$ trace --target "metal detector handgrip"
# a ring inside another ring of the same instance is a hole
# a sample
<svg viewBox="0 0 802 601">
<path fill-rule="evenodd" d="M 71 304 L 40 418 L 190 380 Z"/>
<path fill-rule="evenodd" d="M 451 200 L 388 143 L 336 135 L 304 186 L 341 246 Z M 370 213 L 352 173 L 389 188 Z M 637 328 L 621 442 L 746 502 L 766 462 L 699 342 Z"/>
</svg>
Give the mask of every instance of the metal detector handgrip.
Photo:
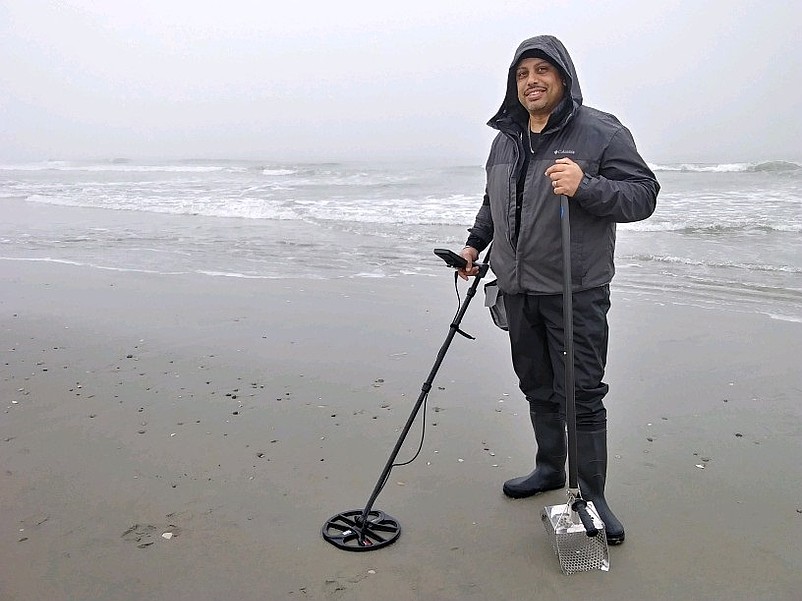
<svg viewBox="0 0 802 601">
<path fill-rule="evenodd" d="M 572 505 L 572 509 L 577 513 L 586 531 L 587 537 L 594 537 L 598 534 L 598 530 L 590 514 L 587 509 L 587 504 L 585 500 L 581 499 L 576 499 Z"/>
</svg>

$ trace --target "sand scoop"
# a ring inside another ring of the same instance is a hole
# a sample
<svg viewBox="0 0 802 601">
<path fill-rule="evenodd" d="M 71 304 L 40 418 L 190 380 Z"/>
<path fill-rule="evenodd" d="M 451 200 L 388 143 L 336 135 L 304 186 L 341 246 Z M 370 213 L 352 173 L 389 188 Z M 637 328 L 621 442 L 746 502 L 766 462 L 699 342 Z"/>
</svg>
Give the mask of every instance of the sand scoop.
<svg viewBox="0 0 802 601">
<path fill-rule="evenodd" d="M 560 213 L 564 280 L 563 293 L 563 318 L 564 322 L 566 417 L 568 440 L 569 483 L 566 504 L 545 507 L 541 516 L 547 531 L 554 538 L 553 545 L 563 571 L 567 574 L 598 569 L 605 571 L 609 570 L 609 558 L 605 526 L 592 502 L 582 499 L 578 484 L 574 371 L 573 322 L 569 210 L 567 197 L 563 195 L 560 200 Z"/>
</svg>

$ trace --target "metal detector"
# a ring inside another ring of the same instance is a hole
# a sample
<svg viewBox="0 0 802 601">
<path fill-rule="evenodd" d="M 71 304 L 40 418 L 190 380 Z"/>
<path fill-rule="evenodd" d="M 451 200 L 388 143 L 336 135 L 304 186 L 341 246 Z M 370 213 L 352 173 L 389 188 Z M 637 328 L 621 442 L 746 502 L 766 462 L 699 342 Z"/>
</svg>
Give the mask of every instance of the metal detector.
<svg viewBox="0 0 802 601">
<path fill-rule="evenodd" d="M 566 415 L 569 471 L 569 482 L 566 504 L 545 507 L 541 515 L 546 530 L 553 538 L 554 551 L 558 556 L 562 570 L 567 574 L 594 569 L 609 570 L 609 560 L 605 526 L 592 502 L 582 499 L 578 484 L 574 371 L 573 320 L 569 209 L 567 197 L 563 195 L 560 200 L 560 212 L 563 266 L 563 303 L 565 374 Z"/>
<path fill-rule="evenodd" d="M 467 292 L 464 300 L 450 325 L 448 334 L 438 353 L 434 364 L 427 378 L 421 388 L 421 392 L 382 472 L 364 508 L 338 513 L 327 520 L 322 527 L 322 535 L 325 540 L 338 548 L 349 551 L 367 551 L 379 549 L 395 542 L 400 535 L 401 527 L 397 520 L 381 511 L 373 509 L 373 504 L 385 485 L 398 454 L 412 426 L 432 387 L 433 382 L 452 340 L 457 333 L 469 339 L 475 339 L 459 328 L 461 321 L 472 299 L 475 295 L 481 278 L 485 276 L 489 267 L 486 254 L 485 263 L 473 263 L 479 270 Z M 448 266 L 457 269 L 467 266 L 467 261 L 459 255 L 444 249 L 435 249 L 435 253 L 445 261 Z"/>
</svg>

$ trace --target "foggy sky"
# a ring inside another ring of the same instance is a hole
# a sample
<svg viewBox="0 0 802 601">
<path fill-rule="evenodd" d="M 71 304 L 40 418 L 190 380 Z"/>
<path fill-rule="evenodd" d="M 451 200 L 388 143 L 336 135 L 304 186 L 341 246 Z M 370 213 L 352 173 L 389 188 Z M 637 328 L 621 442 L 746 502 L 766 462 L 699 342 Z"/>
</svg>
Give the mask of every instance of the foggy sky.
<svg viewBox="0 0 802 601">
<path fill-rule="evenodd" d="M 0 160 L 143 158 L 249 158 L 270 160 L 437 159 L 482 164 L 494 132 L 485 125 L 501 104 L 509 61 L 520 40 L 546 32 L 563 40 L 575 61 L 586 104 L 616 114 L 632 131 L 644 157 L 651 162 L 722 162 L 801 159 L 802 60 L 798 33 L 802 10 L 800 1 L 574 1 L 526 2 L 407 0 L 401 3 L 359 2 L 144 0 L 136 2 L 0 0 Z"/>
</svg>

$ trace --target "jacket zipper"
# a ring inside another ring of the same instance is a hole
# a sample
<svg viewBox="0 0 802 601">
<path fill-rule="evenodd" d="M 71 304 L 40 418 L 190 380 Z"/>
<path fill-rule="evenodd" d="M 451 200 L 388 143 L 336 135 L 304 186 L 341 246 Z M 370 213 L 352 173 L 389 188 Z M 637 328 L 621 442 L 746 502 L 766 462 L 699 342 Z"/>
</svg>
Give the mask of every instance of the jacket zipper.
<svg viewBox="0 0 802 601">
<path fill-rule="evenodd" d="M 521 270 L 519 264 L 519 255 L 517 247 L 520 232 L 516 232 L 516 238 L 514 244 L 512 238 L 513 231 L 515 227 L 515 222 L 512 227 L 509 228 L 508 239 L 513 250 L 514 261 L 516 277 L 516 281 L 518 289 L 522 289 L 522 279 Z M 515 146 L 515 164 L 513 173 L 518 172 L 518 162 L 521 160 L 520 151 L 523 147 L 523 132 L 521 132 Z M 512 174 L 511 175 L 508 191 L 508 198 L 512 198 L 516 206 L 517 213 L 517 181 L 513 181 Z M 526 177 L 522 170 L 517 177 Z"/>
<path fill-rule="evenodd" d="M 509 133 L 511 140 L 513 138 L 515 150 L 515 160 L 513 169 L 511 172 L 508 184 L 508 204 L 511 197 L 514 201 L 517 197 L 517 182 L 514 178 L 517 171 L 518 163 L 521 159 L 520 153 L 523 143 L 523 133 L 521 132 L 517 137 Z M 513 241 L 514 225 L 514 222 L 510 228 L 509 217 L 507 217 L 508 222 L 507 233 L 507 239 L 517 259 L 517 244 Z"/>
</svg>

